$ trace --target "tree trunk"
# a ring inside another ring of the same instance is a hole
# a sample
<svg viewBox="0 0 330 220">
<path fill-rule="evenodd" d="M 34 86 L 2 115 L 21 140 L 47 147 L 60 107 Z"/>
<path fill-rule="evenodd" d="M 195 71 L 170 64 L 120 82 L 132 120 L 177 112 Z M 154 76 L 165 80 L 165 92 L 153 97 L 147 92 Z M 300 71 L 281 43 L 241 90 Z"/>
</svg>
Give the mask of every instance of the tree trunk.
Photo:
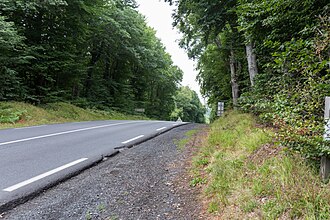
<svg viewBox="0 0 330 220">
<path fill-rule="evenodd" d="M 233 49 L 231 49 L 230 52 L 230 62 L 231 80 L 232 91 L 233 105 L 235 110 L 237 108 L 239 93 L 239 87 L 237 77 L 237 71 L 236 67 L 235 54 Z"/>
<path fill-rule="evenodd" d="M 107 81 L 108 79 L 109 81 L 110 75 L 110 70 L 111 66 L 110 64 L 110 60 L 107 56 L 107 58 L 105 58 L 105 67 L 103 77 L 103 79 Z"/>
<path fill-rule="evenodd" d="M 90 92 L 92 85 L 92 79 L 94 67 L 96 63 L 99 59 L 100 55 L 97 53 L 92 53 L 92 57 L 90 63 L 88 67 L 87 74 L 87 76 L 85 80 L 85 96 L 86 98 L 90 98 Z"/>
<path fill-rule="evenodd" d="M 257 65 L 256 55 L 253 49 L 254 49 L 253 43 L 252 42 L 246 45 L 246 52 L 248 64 L 248 69 L 250 77 L 251 86 L 253 87 L 255 83 L 254 80 L 255 76 L 258 74 L 258 70 Z"/>
</svg>

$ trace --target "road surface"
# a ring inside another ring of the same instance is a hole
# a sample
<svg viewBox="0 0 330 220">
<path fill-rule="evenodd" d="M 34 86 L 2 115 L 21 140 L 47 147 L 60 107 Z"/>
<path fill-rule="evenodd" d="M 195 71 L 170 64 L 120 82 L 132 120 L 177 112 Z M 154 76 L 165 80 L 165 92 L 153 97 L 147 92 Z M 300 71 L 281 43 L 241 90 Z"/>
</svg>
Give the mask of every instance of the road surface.
<svg viewBox="0 0 330 220">
<path fill-rule="evenodd" d="M 93 122 L 85 122 L 47 125 L 12 129 L 0 130 L 0 214 L 3 211 L 23 202 L 30 197 L 44 189 L 49 187 L 100 161 L 105 157 L 110 156 L 118 152 L 118 148 L 129 147 L 143 141 L 160 133 L 173 128 L 183 123 L 160 121 L 95 121 Z"/>
</svg>

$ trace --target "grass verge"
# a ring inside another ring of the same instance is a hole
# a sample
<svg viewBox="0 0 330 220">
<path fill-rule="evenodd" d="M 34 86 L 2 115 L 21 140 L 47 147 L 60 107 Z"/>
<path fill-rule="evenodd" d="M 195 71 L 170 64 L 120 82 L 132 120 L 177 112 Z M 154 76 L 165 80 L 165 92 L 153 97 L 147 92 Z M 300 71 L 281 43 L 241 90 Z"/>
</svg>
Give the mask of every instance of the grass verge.
<svg viewBox="0 0 330 220">
<path fill-rule="evenodd" d="M 141 116 L 132 115 L 128 115 L 113 111 L 104 111 L 87 109 L 83 109 L 68 103 L 53 103 L 41 106 L 34 106 L 26 103 L 18 102 L 0 102 L 0 129 L 8 128 L 29 126 L 45 124 L 61 123 L 70 122 L 81 121 L 104 120 L 145 120 L 149 118 Z"/>
<path fill-rule="evenodd" d="M 183 150 L 184 148 L 195 134 L 199 131 L 195 129 L 192 130 L 188 131 L 185 134 L 185 138 L 178 140 L 176 140 L 174 141 L 177 146 L 179 150 Z"/>
<path fill-rule="evenodd" d="M 192 162 L 192 177 L 191 186 L 204 185 L 204 196 L 208 204 L 206 208 L 214 218 L 227 219 L 330 219 L 330 188 L 323 183 L 316 172 L 308 166 L 306 162 L 299 156 L 289 152 L 273 143 L 274 135 L 271 130 L 257 125 L 252 115 L 235 112 L 230 112 L 224 117 L 212 124 L 206 143 L 199 150 Z"/>
</svg>

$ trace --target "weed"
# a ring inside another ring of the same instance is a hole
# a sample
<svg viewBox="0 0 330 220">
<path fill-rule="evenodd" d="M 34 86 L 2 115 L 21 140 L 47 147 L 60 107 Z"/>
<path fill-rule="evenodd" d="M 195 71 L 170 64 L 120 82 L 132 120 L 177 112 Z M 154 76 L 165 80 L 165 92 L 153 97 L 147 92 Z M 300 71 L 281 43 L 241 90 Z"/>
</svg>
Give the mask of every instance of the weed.
<svg viewBox="0 0 330 220">
<path fill-rule="evenodd" d="M 206 210 L 210 213 L 214 213 L 219 211 L 219 206 L 217 202 L 215 201 L 213 201 L 209 203 L 208 210 Z"/>
<path fill-rule="evenodd" d="M 191 130 L 186 132 L 185 135 L 187 138 L 190 138 L 198 132 L 198 130 L 194 129 Z"/>
<path fill-rule="evenodd" d="M 188 143 L 189 141 L 189 139 L 185 138 L 180 140 L 175 140 L 175 144 L 176 144 L 179 150 L 183 150 Z"/>
<path fill-rule="evenodd" d="M 194 129 L 192 130 L 190 130 L 185 133 L 185 138 L 184 138 L 180 140 L 175 140 L 174 142 L 178 147 L 179 150 L 183 150 L 184 148 L 189 142 L 193 135 L 194 135 L 199 131 Z"/>
<path fill-rule="evenodd" d="M 204 178 L 200 177 L 196 177 L 192 179 L 190 185 L 190 186 L 194 187 L 198 185 L 203 184 L 206 182 Z"/>
<path fill-rule="evenodd" d="M 199 158 L 195 163 L 198 165 L 196 166 L 203 166 L 201 167 L 208 165 L 209 163 L 209 159 L 204 157 L 203 158 Z"/>
<path fill-rule="evenodd" d="M 249 213 L 253 211 L 254 209 L 258 207 L 258 202 L 254 200 L 250 200 L 245 203 L 243 203 L 242 208 L 245 213 Z"/>
<path fill-rule="evenodd" d="M 104 204 L 99 204 L 97 207 L 98 211 L 102 212 L 106 210 L 106 208 Z"/>
<path fill-rule="evenodd" d="M 92 215 L 91 215 L 90 211 L 87 211 L 86 216 L 85 215 L 86 220 L 91 220 L 92 219 Z"/>
<path fill-rule="evenodd" d="M 254 118 L 250 115 L 233 112 L 212 123 L 207 143 L 201 147 L 197 155 L 193 158 L 192 167 L 194 178 L 192 183 L 198 185 L 200 180 L 206 183 L 205 196 L 211 201 L 207 209 L 211 213 L 220 212 L 223 220 L 231 217 L 229 213 L 235 209 L 241 219 L 249 218 L 247 213 L 256 212 L 261 219 L 293 218 L 310 219 L 330 219 L 330 189 L 320 180 L 315 171 L 308 165 L 304 159 L 293 153 L 289 153 L 272 144 L 274 135 L 271 131 L 264 128 L 256 127 Z M 206 176 L 202 180 L 201 176 Z"/>
<path fill-rule="evenodd" d="M 147 120 L 148 118 L 141 116 L 131 115 L 127 115 L 113 111 L 104 111 L 87 109 L 83 109 L 68 103 L 53 103 L 41 106 L 34 106 L 26 103 L 18 102 L 0 102 L 0 129 L 5 128 L 19 127 L 46 124 L 61 123 L 79 121 L 106 120 L 140 120 L 144 119 Z"/>
</svg>

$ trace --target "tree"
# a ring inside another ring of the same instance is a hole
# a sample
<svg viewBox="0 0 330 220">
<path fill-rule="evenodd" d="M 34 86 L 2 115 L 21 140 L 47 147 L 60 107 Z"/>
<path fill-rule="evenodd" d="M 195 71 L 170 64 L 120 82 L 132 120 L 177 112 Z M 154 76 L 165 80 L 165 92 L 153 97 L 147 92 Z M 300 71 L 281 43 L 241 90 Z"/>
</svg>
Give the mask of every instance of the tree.
<svg viewBox="0 0 330 220">
<path fill-rule="evenodd" d="M 239 78 L 245 68 L 245 64 L 240 57 L 242 48 L 244 48 L 244 40 L 242 35 L 238 30 L 237 15 L 235 10 L 238 3 L 236 0 L 222 1 L 208 1 L 204 0 L 200 1 L 194 0 L 192 1 L 183 0 L 179 1 L 175 1 L 177 8 L 174 18 L 175 20 L 174 25 L 178 27 L 183 34 L 183 38 L 179 44 L 186 49 L 191 58 L 200 58 L 209 44 L 213 44 L 217 46 L 219 50 L 227 49 L 230 52 L 226 54 L 230 59 L 224 59 L 228 62 L 231 77 L 232 97 L 232 101 L 235 108 L 240 94 L 240 89 L 244 89 L 245 85 L 239 84 Z M 174 1 L 167 1 L 173 5 Z M 220 39 L 225 36 L 227 39 Z"/>
<path fill-rule="evenodd" d="M 185 34 L 180 44 L 188 50 L 191 57 L 199 59 L 198 68 L 200 72 L 198 78 L 202 86 L 202 92 L 209 97 L 210 102 L 214 102 L 221 96 L 217 92 L 226 86 L 222 83 L 226 81 L 229 85 L 228 77 L 230 72 L 233 103 L 236 104 L 237 96 L 242 95 L 238 102 L 241 107 L 257 114 L 263 119 L 279 127 L 282 144 L 300 152 L 305 156 L 315 158 L 323 154 L 330 154 L 322 140 L 323 126 L 322 108 L 324 96 L 329 95 L 329 7 L 329 2 L 325 0 L 312 1 L 278 0 L 259 0 L 213 1 L 178 0 L 168 2 L 176 4 L 178 8 L 175 14 L 175 24 Z M 245 70 L 248 70 L 252 87 L 248 86 Z M 243 57 L 247 57 L 247 62 L 243 62 Z M 216 45 L 219 51 L 214 50 Z M 238 85 L 240 89 L 239 94 L 237 89 Z M 241 49 L 245 46 L 245 52 Z"/>
<path fill-rule="evenodd" d="M 329 46 L 329 40 L 325 40 L 329 32 L 329 20 L 323 18 L 329 14 L 329 3 L 325 1 L 285 1 L 279 0 L 265 1 L 243 1 L 238 10 L 239 14 L 240 29 L 258 42 L 257 51 L 260 55 L 259 61 L 260 73 L 256 78 L 256 85 L 250 92 L 243 95 L 241 102 L 244 108 L 257 114 L 264 120 L 278 127 L 281 144 L 299 152 L 310 158 L 316 158 L 323 154 L 329 154 L 323 143 L 323 114 L 324 96 L 329 95 L 329 69 L 326 64 L 330 56 L 325 52 Z"/>
<path fill-rule="evenodd" d="M 196 92 L 192 90 L 188 87 L 187 86 L 183 86 L 178 91 L 175 97 L 176 109 L 172 112 L 171 117 L 172 120 L 176 120 L 179 118 L 186 122 L 205 123 L 205 109 L 202 105 Z"/>
<path fill-rule="evenodd" d="M 21 0 L 0 0 L 0 49 L 4 52 L 0 55 L 2 84 L 0 90 L 0 98 L 8 100 L 23 100 L 37 104 L 60 101 L 69 101 L 81 106 L 107 110 L 113 109 L 125 112 L 133 113 L 135 108 L 144 108 L 148 116 L 161 119 L 168 119 L 175 106 L 173 97 L 182 78 L 182 72 L 178 67 L 174 66 L 170 56 L 165 51 L 165 47 L 155 35 L 155 31 L 146 25 L 145 18 L 136 11 L 136 2 L 132 0 L 48 0 L 44 1 L 34 0 L 29 1 Z M 19 90 L 15 88 L 24 88 Z"/>
<path fill-rule="evenodd" d="M 23 50 L 24 46 L 23 41 L 23 37 L 19 35 L 14 23 L 6 21 L 5 17 L 0 16 L 0 52 L 1 50 L 0 59 L 0 100 L 11 100 L 20 97 L 20 93 L 24 93 L 24 88 L 22 88 L 22 85 L 15 67 L 16 67 L 25 62 L 27 62 L 27 58 L 24 57 Z"/>
</svg>

